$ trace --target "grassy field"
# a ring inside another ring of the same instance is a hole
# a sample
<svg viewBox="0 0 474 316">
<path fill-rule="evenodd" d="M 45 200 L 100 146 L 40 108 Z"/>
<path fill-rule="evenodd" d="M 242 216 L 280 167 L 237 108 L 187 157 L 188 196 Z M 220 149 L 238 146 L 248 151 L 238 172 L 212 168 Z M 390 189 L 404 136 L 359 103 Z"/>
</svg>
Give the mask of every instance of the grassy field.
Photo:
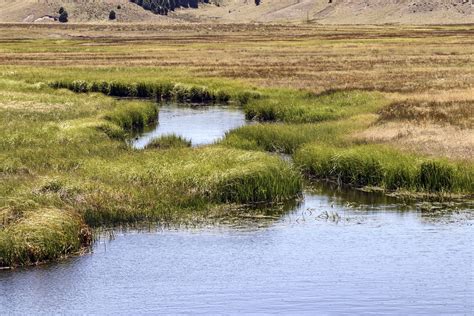
<svg viewBox="0 0 474 316">
<path fill-rule="evenodd" d="M 146 25 L 51 25 L 0 25 L 0 200 L 0 266 L 26 265 L 58 258 L 78 252 L 92 241 L 90 228 L 152 221 L 162 222 L 201 218 L 218 209 L 245 204 L 285 202 L 301 194 L 303 177 L 328 180 L 357 187 L 377 187 L 392 192 L 416 192 L 446 196 L 472 196 L 474 171 L 472 142 L 474 94 L 474 52 L 472 40 L 474 28 L 469 26 L 433 27 L 322 27 L 310 25 L 184 25 L 168 26 Z M 147 150 L 134 150 L 125 141 L 134 133 L 154 121 L 157 116 L 156 100 L 232 103 L 242 107 L 247 117 L 257 122 L 230 132 L 218 144 L 192 149 L 186 140 L 171 136 L 159 138 Z M 293 154 L 294 166 L 266 152 Z"/>
</svg>

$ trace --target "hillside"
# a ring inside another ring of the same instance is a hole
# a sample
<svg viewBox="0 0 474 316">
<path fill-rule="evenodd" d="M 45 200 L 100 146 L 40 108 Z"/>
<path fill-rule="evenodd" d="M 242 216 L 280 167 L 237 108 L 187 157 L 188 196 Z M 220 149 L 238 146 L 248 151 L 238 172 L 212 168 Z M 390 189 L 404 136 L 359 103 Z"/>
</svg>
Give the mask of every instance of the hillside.
<svg viewBox="0 0 474 316">
<path fill-rule="evenodd" d="M 77 0 L 73 1 L 57 0 L 24 0 L 22 1 L 6 1 L 0 2 L 0 22 L 52 22 L 46 17 L 56 15 L 60 7 L 64 7 L 69 14 L 69 22 L 95 22 L 108 21 L 109 11 L 114 10 L 117 14 L 117 20 L 124 22 L 165 22 L 170 19 L 161 16 L 159 17 L 126 0 L 104 0 L 100 1 L 94 0 Z"/>
<path fill-rule="evenodd" d="M 415 24 L 445 24 L 474 23 L 473 5 L 470 0 L 357 0 L 334 0 L 330 5 L 327 0 L 263 0 L 257 8 L 252 0 L 225 0 L 221 7 L 207 6 L 199 10 L 177 12 L 185 15 L 192 16 L 197 19 L 209 19 L 232 22 L 243 21 L 268 22 L 287 21 L 305 21 L 309 20 L 324 24 L 373 24 L 392 23 Z"/>
<path fill-rule="evenodd" d="M 199 9 L 179 9 L 166 16 L 156 15 L 126 0 L 78 0 L 74 1 L 56 0 L 27 0 L 23 1 L 6 1 L 0 2 L 0 22 L 52 22 L 47 16 L 53 16 L 57 14 L 57 10 L 63 5 L 69 13 L 69 22 L 108 22 L 108 14 L 113 8 L 117 13 L 117 22 L 173 23 L 182 21 L 253 22 L 283 22 L 290 21 L 294 22 L 309 21 L 325 24 L 375 24 L 392 23 L 415 24 L 451 24 L 474 23 L 473 5 L 471 0 L 368 0 L 333 0 L 332 5 L 326 0 L 262 0 L 260 5 L 256 6 L 254 0 L 218 0 L 220 5 L 211 4 L 201 5 Z"/>
</svg>

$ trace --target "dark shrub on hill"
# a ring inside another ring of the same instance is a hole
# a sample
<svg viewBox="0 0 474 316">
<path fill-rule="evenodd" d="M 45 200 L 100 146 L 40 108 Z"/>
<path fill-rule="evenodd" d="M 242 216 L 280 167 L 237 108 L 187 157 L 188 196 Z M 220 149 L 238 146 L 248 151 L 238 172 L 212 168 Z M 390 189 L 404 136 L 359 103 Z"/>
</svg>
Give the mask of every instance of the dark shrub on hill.
<svg viewBox="0 0 474 316">
<path fill-rule="evenodd" d="M 67 23 L 68 21 L 68 15 L 67 11 L 64 10 L 60 15 L 58 21 L 59 19 L 59 22 L 63 23 Z"/>
<path fill-rule="evenodd" d="M 199 8 L 199 3 L 210 3 L 210 0 L 128 0 L 132 3 L 135 3 L 143 8 L 152 12 L 155 14 L 163 15 L 167 15 L 169 11 L 173 11 L 177 8 Z"/>
</svg>

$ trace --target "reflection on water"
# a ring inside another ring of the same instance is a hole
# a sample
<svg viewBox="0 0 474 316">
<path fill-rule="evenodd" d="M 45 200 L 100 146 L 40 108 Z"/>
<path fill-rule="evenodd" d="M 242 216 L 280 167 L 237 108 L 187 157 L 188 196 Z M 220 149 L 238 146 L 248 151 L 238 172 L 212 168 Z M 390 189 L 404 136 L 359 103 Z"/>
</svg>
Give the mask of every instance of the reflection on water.
<svg viewBox="0 0 474 316">
<path fill-rule="evenodd" d="M 191 140 L 193 146 L 210 144 L 223 137 L 227 131 L 242 126 L 246 124 L 245 115 L 241 109 L 236 107 L 214 105 L 208 106 L 202 105 L 196 106 L 169 104 L 165 104 L 160 107 L 158 122 L 156 126 L 137 137 L 132 143 L 133 147 L 139 149 L 143 148 L 154 138 L 164 135 L 171 134 L 175 134 Z"/>
<path fill-rule="evenodd" d="M 429 217 L 415 205 L 399 205 L 389 198 L 355 191 L 319 191 L 308 192 L 298 205 L 283 206 L 274 211 L 266 209 L 234 211 L 217 225 L 192 229 L 164 230 L 118 233 L 112 241 L 105 238 L 95 245 L 94 253 L 55 264 L 22 270 L 0 272 L 0 314 L 10 313 L 33 314 L 68 313 L 91 314 L 195 313 L 218 314 L 241 313 L 260 313 L 311 314 L 317 311 L 322 314 L 361 313 L 387 314 L 468 314 L 473 312 L 473 255 L 472 226 L 474 219 L 472 210 L 459 209 L 433 213 Z"/>
</svg>

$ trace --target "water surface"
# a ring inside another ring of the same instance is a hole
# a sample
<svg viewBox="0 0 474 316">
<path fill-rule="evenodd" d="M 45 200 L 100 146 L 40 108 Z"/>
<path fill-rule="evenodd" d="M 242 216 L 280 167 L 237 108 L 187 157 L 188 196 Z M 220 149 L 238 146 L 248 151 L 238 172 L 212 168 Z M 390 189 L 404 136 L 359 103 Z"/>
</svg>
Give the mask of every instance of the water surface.
<svg viewBox="0 0 474 316">
<path fill-rule="evenodd" d="M 217 225 L 201 228 L 118 233 L 114 240 L 102 239 L 94 248 L 93 253 L 57 264 L 21 270 L 0 272 L 0 314 L 16 313 L 21 314 L 168 314 L 183 313 L 206 314 L 267 313 L 302 314 L 354 314 L 431 315 L 435 314 L 464 315 L 473 313 L 473 210 L 447 210 L 441 206 L 430 211 L 414 206 L 398 205 L 385 198 L 353 192 L 344 195 L 332 193 L 307 193 L 303 202 L 286 212 L 252 217 L 253 212 L 242 214 L 241 221 L 234 217 Z"/>
<path fill-rule="evenodd" d="M 191 140 L 193 146 L 199 146 L 213 143 L 224 136 L 227 131 L 231 130 L 249 123 L 245 120 L 245 115 L 241 108 L 232 106 L 216 105 L 199 105 L 193 106 L 181 104 L 162 104 L 159 110 L 158 123 L 149 130 L 138 136 L 131 144 L 138 149 L 144 148 L 152 139 L 164 135 L 175 134 Z"/>
</svg>

